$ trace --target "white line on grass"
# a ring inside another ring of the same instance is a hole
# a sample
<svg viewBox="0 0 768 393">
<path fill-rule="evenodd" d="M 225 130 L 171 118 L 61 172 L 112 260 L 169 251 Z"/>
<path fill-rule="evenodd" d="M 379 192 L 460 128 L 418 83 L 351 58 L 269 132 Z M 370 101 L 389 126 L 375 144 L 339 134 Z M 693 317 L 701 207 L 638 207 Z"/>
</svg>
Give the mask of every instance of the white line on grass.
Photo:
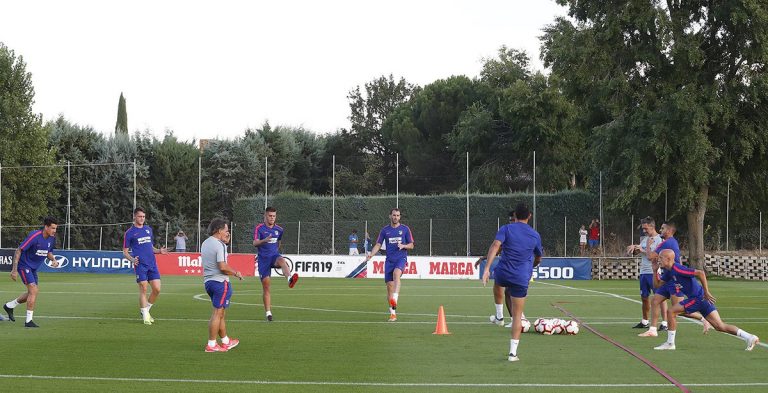
<svg viewBox="0 0 768 393">
<path fill-rule="evenodd" d="M 544 282 L 540 282 L 540 283 L 561 288 L 569 288 L 575 290 L 585 291 L 593 293 L 597 293 L 612 297 L 629 301 L 640 305 L 641 301 L 612 293 L 593 290 L 581 288 L 571 287 L 564 285 Z M 697 325 L 702 325 L 701 321 L 688 319 L 684 322 L 699 324 Z M 719 332 L 725 335 L 731 337 L 744 341 L 739 337 L 723 332 Z M 759 341 L 758 345 L 763 347 L 768 348 L 768 344 Z"/>
<path fill-rule="evenodd" d="M 362 386 L 385 387 L 545 387 L 560 387 L 583 388 L 587 387 L 602 388 L 629 387 L 654 387 L 677 388 L 673 385 L 667 384 L 558 384 L 526 383 L 511 384 L 493 383 L 400 383 L 366 382 L 310 381 L 279 381 L 257 380 L 216 380 L 194 379 L 158 378 L 97 377 L 93 376 L 63 376 L 29 375 L 0 374 L 0 378 L 15 379 L 95 381 L 142 382 L 193 383 L 228 384 L 263 385 L 293 385 L 316 386 Z M 708 387 L 751 387 L 768 386 L 768 382 L 737 383 L 716 383 L 712 384 L 700 383 L 684 384 L 685 386 Z"/>
<path fill-rule="evenodd" d="M 294 324 L 299 323 L 322 324 L 392 324 L 387 321 L 357 321 L 335 320 L 280 320 L 272 323 L 289 323 Z M 37 318 L 46 319 L 77 320 L 86 320 L 141 321 L 139 318 L 119 317 L 79 316 L 42 315 L 38 315 Z M 157 322 L 208 322 L 208 319 L 194 318 L 157 318 Z M 627 323 L 627 321 L 594 321 L 588 323 L 592 325 L 623 325 Z M 451 321 L 451 324 L 468 325 L 489 325 L 488 321 Z M 234 322 L 259 323 L 266 322 L 260 319 L 228 319 L 228 321 Z M 400 320 L 397 324 L 434 324 L 435 320 L 421 321 L 404 321 Z M 768 324 L 768 321 L 752 322 L 748 323 Z M 411 316 L 415 314 L 398 314 L 402 316 Z M 381 315 L 386 315 L 386 313 L 378 313 Z M 487 316 L 477 316 L 477 318 L 485 317 Z"/>
</svg>

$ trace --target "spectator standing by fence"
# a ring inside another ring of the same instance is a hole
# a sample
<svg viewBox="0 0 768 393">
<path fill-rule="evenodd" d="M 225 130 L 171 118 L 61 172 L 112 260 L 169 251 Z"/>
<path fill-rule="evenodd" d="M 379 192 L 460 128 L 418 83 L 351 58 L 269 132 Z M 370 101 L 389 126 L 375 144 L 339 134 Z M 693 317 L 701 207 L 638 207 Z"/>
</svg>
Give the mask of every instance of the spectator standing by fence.
<svg viewBox="0 0 768 393">
<path fill-rule="evenodd" d="M 186 252 L 186 242 L 188 238 L 183 231 L 179 230 L 177 234 L 174 238 L 175 244 L 175 251 L 178 252 Z"/>
</svg>

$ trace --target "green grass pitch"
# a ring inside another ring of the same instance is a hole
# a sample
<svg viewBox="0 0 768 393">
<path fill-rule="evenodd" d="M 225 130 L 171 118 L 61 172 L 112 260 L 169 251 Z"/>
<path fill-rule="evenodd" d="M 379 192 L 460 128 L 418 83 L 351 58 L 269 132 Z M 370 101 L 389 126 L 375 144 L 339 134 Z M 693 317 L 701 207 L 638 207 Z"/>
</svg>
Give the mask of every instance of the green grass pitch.
<svg viewBox="0 0 768 393">
<path fill-rule="evenodd" d="M 383 279 L 301 279 L 295 288 L 289 290 L 282 279 L 273 279 L 273 311 L 276 322 L 266 323 L 261 302 L 261 285 L 252 277 L 234 283 L 233 303 L 228 312 L 229 336 L 241 339 L 241 345 L 227 353 L 204 353 L 211 306 L 199 277 L 163 277 L 161 297 L 152 311 L 156 324 L 145 327 L 139 318 L 136 283 L 126 275 L 42 274 L 35 320 L 40 329 L 23 328 L 25 306 L 16 307 L 16 322 L 0 322 L 2 349 L 1 391 L 111 392 L 116 391 L 292 391 L 391 392 L 456 391 L 621 392 L 678 391 L 674 385 L 641 361 L 584 328 L 575 336 L 545 336 L 531 332 L 522 336 L 517 364 L 506 362 L 510 331 L 487 322 L 493 310 L 491 291 L 476 281 L 403 280 L 397 322 L 389 323 Z M 703 336 L 699 325 L 680 319 L 676 351 L 653 351 L 653 347 L 666 340 L 664 331 L 658 338 L 637 338 L 641 330 L 630 328 L 640 320 L 639 289 L 636 281 L 537 281 L 531 285 L 525 312 L 531 322 L 538 317 L 566 317 L 551 304 L 560 305 L 603 334 L 640 354 L 694 392 L 761 392 L 768 389 L 768 348 L 761 346 L 748 353 L 742 340 L 716 332 Z M 768 340 L 768 285 L 763 282 L 709 280 L 723 319 Z M 7 278 L 0 282 L 0 299 L 4 302 L 18 295 L 24 286 Z M 450 336 L 432 335 L 439 305 L 444 305 Z"/>
</svg>

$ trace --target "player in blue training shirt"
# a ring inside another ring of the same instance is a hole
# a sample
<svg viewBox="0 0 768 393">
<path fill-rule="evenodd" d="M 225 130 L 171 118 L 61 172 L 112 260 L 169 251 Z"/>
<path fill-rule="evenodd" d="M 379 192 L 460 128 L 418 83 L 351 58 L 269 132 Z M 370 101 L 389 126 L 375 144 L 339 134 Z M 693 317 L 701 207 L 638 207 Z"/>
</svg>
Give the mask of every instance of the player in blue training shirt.
<svg viewBox="0 0 768 393">
<path fill-rule="evenodd" d="M 665 302 L 668 298 L 672 305 L 679 303 L 684 296 L 672 282 L 654 289 L 655 294 L 652 303 L 652 320 L 648 331 L 637 335 L 643 337 L 658 337 L 656 325 L 659 317 L 659 312 L 664 313 L 665 317 L 668 310 Z M 654 272 L 654 277 L 664 273 L 664 268 L 661 268 L 662 272 L 658 272 L 658 266 L 659 254 L 664 250 L 670 250 L 674 253 L 676 264 L 681 262 L 679 244 L 674 236 L 676 232 L 676 225 L 669 221 L 662 224 L 661 229 L 662 243 L 654 250 L 647 253 L 648 257 L 652 263 L 652 269 Z M 703 316 L 699 313 L 685 314 L 686 317 L 696 319 L 701 321 L 703 325 L 703 331 L 706 335 L 711 326 Z M 668 330 L 668 321 L 662 321 L 659 330 Z"/>
<path fill-rule="evenodd" d="M 37 270 L 47 257 L 52 267 L 58 267 L 58 263 L 52 253 L 55 245 L 55 236 L 57 229 L 57 220 L 52 217 L 45 217 L 43 229 L 31 231 L 15 252 L 10 277 L 15 282 L 20 275 L 23 284 L 27 287 L 27 291 L 16 298 L 6 303 L 3 307 L 11 321 L 15 321 L 14 308 L 21 303 L 27 303 L 25 327 L 32 328 L 39 327 L 33 320 L 33 316 L 36 299 L 39 290 Z"/>
<path fill-rule="evenodd" d="M 365 259 L 366 262 L 381 249 L 382 244 L 386 244 L 385 273 L 384 271 L 390 315 L 389 321 L 393 322 L 397 320 L 396 311 L 399 295 L 401 275 L 405 268 L 407 261 L 407 250 L 412 250 L 414 246 L 414 241 L 412 232 L 409 227 L 400 223 L 401 213 L 397 207 L 390 210 L 390 225 L 385 226 L 381 231 L 370 255 L 367 255 Z"/>
<path fill-rule="evenodd" d="M 669 323 L 668 337 L 666 342 L 653 349 L 660 350 L 675 350 L 676 322 L 676 315 L 683 313 L 700 313 L 716 330 L 734 335 L 744 340 L 747 344 L 746 350 L 751 351 L 760 342 L 758 337 L 740 329 L 736 326 L 727 324 L 722 321 L 714 304 L 716 299 L 709 290 L 705 272 L 701 270 L 689 268 L 675 261 L 674 250 L 663 250 L 660 254 L 660 264 L 666 270 L 661 277 L 654 276 L 654 286 L 661 286 L 667 283 L 672 283 L 686 296 L 685 300 L 671 306 L 668 312 L 667 319 Z"/>
<path fill-rule="evenodd" d="M 666 300 L 670 298 L 672 305 L 682 300 L 682 294 L 678 293 L 673 283 L 659 288 L 655 288 L 652 303 L 651 322 L 647 331 L 638 335 L 641 337 L 655 337 L 658 335 L 657 330 L 657 324 L 660 314 L 666 315 L 667 309 Z M 676 262 L 680 262 L 680 251 L 678 242 L 674 235 L 676 231 L 676 227 L 674 223 L 670 222 L 665 222 L 661 225 L 660 234 L 662 238 L 662 243 L 655 248 L 646 252 L 647 258 L 654 264 L 658 264 L 658 256 L 661 251 L 666 250 L 673 250 Z M 668 321 L 664 320 L 658 328 L 658 330 L 667 330 L 668 326 Z M 652 273 L 655 275 L 661 274 L 654 268 Z"/>
<path fill-rule="evenodd" d="M 501 256 L 494 271 L 495 277 L 495 284 L 504 287 L 506 295 L 512 299 L 513 323 L 511 331 L 510 349 L 508 358 L 510 362 L 519 360 L 517 353 L 522 326 L 522 319 L 529 283 L 532 276 L 533 268 L 540 263 L 543 252 L 540 235 L 527 224 L 532 215 L 525 204 L 518 204 L 515 209 L 515 215 L 517 222 L 506 225 L 500 228 L 486 255 L 487 260 L 492 260 L 501 248 Z M 483 285 L 487 284 L 490 274 L 490 264 L 486 264 L 483 274 Z"/>
<path fill-rule="evenodd" d="M 511 298 L 505 295 L 505 288 L 495 283 L 492 290 L 494 298 L 495 314 L 489 317 L 490 322 L 502 326 L 511 328 L 513 323 L 512 317 L 513 317 Z M 503 309 L 505 305 L 510 316 L 510 324 L 504 325 Z M 474 265 L 475 269 L 478 269 L 481 263 L 487 259 L 484 255 L 476 261 Z M 516 222 L 514 211 L 509 211 L 509 224 Z M 524 313 L 520 318 L 526 319 Z M 494 267 L 493 262 L 492 261 L 491 271 Z"/>
<path fill-rule="evenodd" d="M 155 303 L 160 293 L 161 283 L 159 271 L 154 254 L 158 253 L 167 254 L 167 248 L 155 248 L 153 244 L 154 236 L 152 228 L 145 224 L 146 218 L 146 213 L 140 206 L 134 210 L 134 225 L 126 231 L 124 236 L 123 251 L 125 258 L 132 262 L 135 270 L 136 279 L 139 289 L 139 299 L 140 311 L 144 325 L 150 325 L 155 322 L 150 313 L 150 309 Z M 151 288 L 151 293 L 148 299 L 146 295 L 148 283 Z"/>
<path fill-rule="evenodd" d="M 266 207 L 264 215 L 264 221 L 255 227 L 254 234 L 253 246 L 257 247 L 257 260 L 258 270 L 263 290 L 263 301 L 265 309 L 267 322 L 273 321 L 273 316 L 271 310 L 271 272 L 273 268 L 280 268 L 287 279 L 289 288 L 293 288 L 299 278 L 298 274 L 291 275 L 291 268 L 280 253 L 279 248 L 283 233 L 283 228 L 276 224 L 276 209 L 273 207 Z"/>
</svg>

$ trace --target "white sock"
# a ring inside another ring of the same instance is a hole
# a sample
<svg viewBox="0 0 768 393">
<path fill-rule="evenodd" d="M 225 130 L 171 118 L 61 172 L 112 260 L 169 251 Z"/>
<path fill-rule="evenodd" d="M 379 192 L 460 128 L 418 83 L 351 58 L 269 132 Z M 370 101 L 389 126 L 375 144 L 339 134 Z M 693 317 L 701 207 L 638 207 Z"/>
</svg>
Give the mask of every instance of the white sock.
<svg viewBox="0 0 768 393">
<path fill-rule="evenodd" d="M 216 344 L 216 340 L 208 340 L 208 346 L 210 347 L 214 347 Z"/>
<path fill-rule="evenodd" d="M 396 311 L 391 307 L 389 307 L 389 310 L 390 314 L 396 314 Z"/>
<path fill-rule="evenodd" d="M 13 299 L 13 300 L 6 303 L 5 305 L 9 308 L 15 308 L 19 304 L 17 300 L 15 299 Z"/>
<path fill-rule="evenodd" d="M 517 350 L 519 342 L 519 340 L 514 339 L 510 339 L 510 354 L 513 354 L 511 355 L 516 356 L 517 354 Z"/>
<path fill-rule="evenodd" d="M 752 340 L 753 335 L 747 332 L 740 329 L 738 329 L 736 334 L 738 337 L 743 339 L 748 342 L 751 338 Z"/>
<path fill-rule="evenodd" d="M 528 319 L 526 318 L 524 313 L 521 313 L 521 319 Z"/>
<path fill-rule="evenodd" d="M 140 308 L 140 311 L 143 318 L 147 318 L 148 313 L 149 309 L 148 307 L 143 307 L 145 308 Z"/>
<path fill-rule="evenodd" d="M 153 305 L 152 303 L 147 303 L 147 311 L 151 310 L 151 309 Z"/>
<path fill-rule="evenodd" d="M 646 325 L 650 324 L 648 323 L 650 322 L 646 319 L 641 319 L 641 324 Z"/>
<path fill-rule="evenodd" d="M 266 316 L 271 316 L 272 315 L 271 311 L 266 311 Z"/>
<path fill-rule="evenodd" d="M 662 321 L 661 324 L 663 326 L 668 326 L 668 325 L 667 321 Z"/>
<path fill-rule="evenodd" d="M 671 344 L 675 344 L 675 339 L 676 331 L 671 330 L 667 330 L 668 334 L 667 343 Z"/>
<path fill-rule="evenodd" d="M 33 317 L 33 312 L 35 312 L 31 310 L 27 310 L 26 313 L 26 322 L 28 322 L 32 321 Z"/>
<path fill-rule="evenodd" d="M 496 315 L 496 319 L 498 320 L 502 320 L 503 318 L 503 304 L 495 304 Z"/>
<path fill-rule="evenodd" d="M 230 342 L 230 340 L 228 336 L 224 336 L 226 337 L 222 337 L 221 340 L 222 344 L 228 345 Z"/>
<path fill-rule="evenodd" d="M 655 326 L 649 326 L 649 331 L 656 333 L 657 331 L 657 327 Z"/>
<path fill-rule="evenodd" d="M 394 298 L 395 302 L 397 302 L 399 297 L 399 293 L 395 292 L 393 295 L 393 300 Z"/>
</svg>

